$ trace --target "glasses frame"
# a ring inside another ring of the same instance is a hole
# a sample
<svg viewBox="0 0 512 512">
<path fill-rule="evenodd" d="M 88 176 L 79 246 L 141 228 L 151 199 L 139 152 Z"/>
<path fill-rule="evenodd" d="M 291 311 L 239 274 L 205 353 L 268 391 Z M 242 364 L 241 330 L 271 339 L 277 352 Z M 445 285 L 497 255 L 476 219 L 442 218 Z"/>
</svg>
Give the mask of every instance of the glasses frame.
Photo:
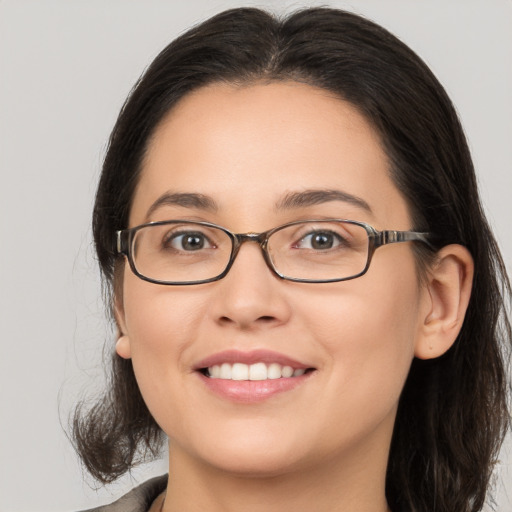
<svg viewBox="0 0 512 512">
<path fill-rule="evenodd" d="M 203 221 L 173 220 L 151 222 L 134 227 L 116 231 L 115 247 L 117 255 L 124 255 L 127 259 L 133 273 L 142 280 L 155 284 L 177 286 L 182 286 L 202 284 L 218 281 L 226 276 L 231 268 L 242 245 L 247 242 L 254 242 L 259 244 L 264 260 L 268 267 L 275 275 L 284 280 L 303 283 L 326 283 L 346 281 L 360 277 L 368 271 L 374 252 L 380 247 L 388 244 L 406 242 L 422 242 L 434 250 L 433 246 L 430 241 L 430 233 L 411 231 L 386 230 L 380 231 L 367 223 L 346 219 L 332 219 L 311 219 L 299 220 L 284 224 L 261 233 L 233 233 L 224 227 L 211 223 Z M 325 222 L 341 222 L 356 225 L 365 229 L 368 237 L 368 251 L 367 260 L 364 268 L 360 273 L 348 277 L 324 280 L 295 278 L 285 276 L 276 269 L 267 249 L 268 241 L 271 235 L 290 226 L 307 223 L 323 223 Z M 149 226 L 167 225 L 165 224 L 187 224 L 200 225 L 218 229 L 224 232 L 232 240 L 232 248 L 229 260 L 224 270 L 218 275 L 208 279 L 182 282 L 156 280 L 140 273 L 136 267 L 132 256 L 133 242 L 138 231 Z"/>
</svg>

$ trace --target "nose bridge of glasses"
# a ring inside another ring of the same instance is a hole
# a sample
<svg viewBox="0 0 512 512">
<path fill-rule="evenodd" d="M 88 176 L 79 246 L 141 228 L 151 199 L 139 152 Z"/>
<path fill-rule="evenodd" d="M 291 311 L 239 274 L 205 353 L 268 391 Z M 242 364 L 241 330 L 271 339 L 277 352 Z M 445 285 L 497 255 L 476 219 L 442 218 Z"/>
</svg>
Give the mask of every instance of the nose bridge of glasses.
<svg viewBox="0 0 512 512">
<path fill-rule="evenodd" d="M 246 233 L 233 234 L 233 251 L 231 257 L 231 262 L 228 268 L 230 268 L 238 254 L 239 251 L 242 245 L 247 242 L 252 242 L 257 243 L 260 247 L 265 262 L 270 269 L 275 272 L 269 260 L 267 252 L 267 232 L 259 233 L 250 232 Z"/>
<path fill-rule="evenodd" d="M 235 250 L 235 255 L 241 247 L 241 245 L 247 242 L 253 242 L 258 243 L 264 251 L 266 247 L 267 237 L 267 233 L 258 233 L 250 232 L 246 233 L 234 234 Z"/>
</svg>

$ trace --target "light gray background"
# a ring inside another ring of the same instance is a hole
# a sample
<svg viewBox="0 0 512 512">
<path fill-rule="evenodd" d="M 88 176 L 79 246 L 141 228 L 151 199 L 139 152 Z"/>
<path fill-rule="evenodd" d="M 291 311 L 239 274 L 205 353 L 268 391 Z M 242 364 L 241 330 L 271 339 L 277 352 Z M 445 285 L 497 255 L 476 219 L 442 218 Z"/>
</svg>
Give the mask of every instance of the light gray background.
<svg viewBox="0 0 512 512">
<path fill-rule="evenodd" d="M 81 392 L 101 388 L 101 360 L 103 341 L 111 335 L 103 314 L 98 274 L 91 246 L 89 222 L 95 188 L 107 137 L 128 91 L 146 65 L 173 38 L 188 27 L 225 8 L 243 5 L 269 6 L 279 11 L 306 5 L 300 2 L 193 0 L 180 1 L 134 0 L 0 0 L 0 429 L 0 512 L 73 511 L 110 501 L 140 480 L 166 471 L 163 461 L 143 468 L 108 489 L 94 490 L 94 483 L 84 476 L 61 427 Z M 508 267 L 512 271 L 511 199 L 512 183 L 512 0 L 355 0 L 312 2 L 342 7 L 367 15 L 399 36 L 426 60 L 448 90 L 458 108 L 470 142 L 487 211 L 501 243 Z M 500 512 L 512 512 L 511 441 L 507 442 L 497 474 Z"/>
</svg>

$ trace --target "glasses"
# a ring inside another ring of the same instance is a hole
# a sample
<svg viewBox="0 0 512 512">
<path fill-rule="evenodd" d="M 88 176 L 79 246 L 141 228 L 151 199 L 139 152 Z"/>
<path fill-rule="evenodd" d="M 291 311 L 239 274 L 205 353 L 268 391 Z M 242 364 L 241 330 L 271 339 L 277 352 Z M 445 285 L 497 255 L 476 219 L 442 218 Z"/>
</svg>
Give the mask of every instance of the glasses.
<svg viewBox="0 0 512 512">
<path fill-rule="evenodd" d="M 259 244 L 265 261 L 270 270 L 282 279 L 305 283 L 326 283 L 350 280 L 367 273 L 375 249 L 387 244 L 414 241 L 418 241 L 431 246 L 428 233 L 389 230 L 379 231 L 366 223 L 351 220 L 330 219 L 326 220 L 308 220 L 291 222 L 262 233 L 235 234 L 220 226 L 211 223 L 176 220 L 154 222 L 116 232 L 117 253 L 126 255 L 133 273 L 143 280 L 162 285 L 189 285 L 213 282 L 221 279 L 227 275 L 243 243 L 252 242 Z"/>
</svg>

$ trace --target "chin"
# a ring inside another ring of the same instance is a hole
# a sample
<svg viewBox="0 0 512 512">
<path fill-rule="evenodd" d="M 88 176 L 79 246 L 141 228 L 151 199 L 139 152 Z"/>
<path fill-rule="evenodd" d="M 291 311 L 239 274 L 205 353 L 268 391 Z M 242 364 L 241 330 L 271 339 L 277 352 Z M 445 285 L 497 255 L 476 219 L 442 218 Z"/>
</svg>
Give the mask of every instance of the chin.
<svg viewBox="0 0 512 512">
<path fill-rule="evenodd" d="M 295 443 L 288 437 L 287 442 L 283 442 L 283 437 L 277 438 L 263 434 L 255 434 L 251 436 L 223 436 L 218 440 L 206 437 L 200 445 L 195 447 L 194 458 L 218 470 L 244 477 L 260 478 L 273 477 L 290 472 L 299 467 L 304 456 L 301 447 L 303 443 L 299 441 Z"/>
<path fill-rule="evenodd" d="M 237 453 L 236 456 L 227 456 L 223 455 L 207 461 L 211 466 L 220 471 L 243 478 L 271 478 L 280 476 L 292 472 L 297 469 L 300 465 L 299 461 L 290 459 L 289 457 L 280 457 L 279 455 L 270 453 L 253 455 Z"/>
</svg>

